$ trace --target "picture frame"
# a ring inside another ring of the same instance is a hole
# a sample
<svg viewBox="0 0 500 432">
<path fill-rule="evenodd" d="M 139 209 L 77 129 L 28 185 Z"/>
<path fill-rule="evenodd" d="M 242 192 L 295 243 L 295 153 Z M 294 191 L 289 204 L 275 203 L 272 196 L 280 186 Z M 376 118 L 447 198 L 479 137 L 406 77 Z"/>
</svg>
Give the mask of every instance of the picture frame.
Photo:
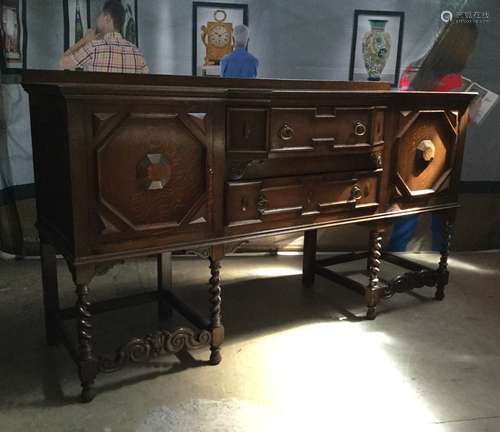
<svg viewBox="0 0 500 432">
<path fill-rule="evenodd" d="M 472 101 L 469 106 L 469 114 L 471 119 L 475 124 L 480 125 L 488 115 L 496 106 L 500 99 L 499 95 L 481 85 L 463 76 L 462 77 L 465 86 L 460 91 L 469 92 L 477 92 L 478 94 Z"/>
<path fill-rule="evenodd" d="M 217 11 L 222 11 L 226 21 L 235 25 L 243 24 L 248 26 L 249 18 L 249 11 L 248 4 L 225 3 L 211 2 L 193 2 L 192 53 L 192 75 L 202 75 L 209 71 L 208 74 L 217 75 L 218 65 L 212 65 L 204 67 L 204 54 L 205 48 L 202 41 L 202 33 L 201 26 L 206 24 Z"/>
<path fill-rule="evenodd" d="M 391 87 L 398 87 L 399 80 L 404 29 L 405 12 L 397 11 L 365 10 L 355 9 L 354 18 L 349 75 L 349 80 L 385 81 L 390 82 Z"/>
<path fill-rule="evenodd" d="M 122 0 L 123 5 L 126 13 L 124 25 L 122 32 L 122 37 L 135 45 L 135 46 L 139 47 L 138 24 L 138 0 Z"/>
<path fill-rule="evenodd" d="M 82 38 L 84 37 L 87 30 L 91 28 L 90 19 L 91 15 L 90 4 L 90 0 L 63 0 L 64 26 L 64 50 L 67 50 Z"/>
<path fill-rule="evenodd" d="M 27 9 L 26 4 L 26 0 L 0 0 L 0 30 L 2 70 L 5 74 L 14 73 L 18 73 L 26 69 L 27 59 L 27 48 L 28 38 L 26 22 Z"/>
</svg>

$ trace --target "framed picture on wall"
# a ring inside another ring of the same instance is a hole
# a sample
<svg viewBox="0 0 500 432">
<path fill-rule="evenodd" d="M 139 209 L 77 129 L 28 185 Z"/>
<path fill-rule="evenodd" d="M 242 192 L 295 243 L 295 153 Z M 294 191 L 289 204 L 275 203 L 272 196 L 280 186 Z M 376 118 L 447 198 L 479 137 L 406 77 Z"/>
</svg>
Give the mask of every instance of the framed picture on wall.
<svg viewBox="0 0 500 432">
<path fill-rule="evenodd" d="M 389 11 L 355 10 L 349 74 L 349 80 L 387 81 L 394 87 L 398 87 L 404 26 L 404 12 Z"/>
<path fill-rule="evenodd" d="M 2 69 L 4 73 L 15 73 L 25 69 L 26 65 L 27 41 L 26 16 L 26 0 L 0 0 L 0 12 L 1 16 L 0 23 L 0 31 L 2 47 Z"/>
<path fill-rule="evenodd" d="M 192 75 L 215 75 L 219 76 L 219 64 L 221 59 L 233 50 L 233 35 L 234 27 L 241 24 L 248 25 L 248 4 L 219 3 L 193 2 L 193 34 Z"/>
<path fill-rule="evenodd" d="M 125 9 L 126 14 L 125 18 L 124 27 L 122 31 L 122 35 L 125 39 L 134 44 L 138 46 L 139 43 L 138 38 L 138 7 L 137 0 L 122 0 L 122 3 Z"/>
<path fill-rule="evenodd" d="M 64 20 L 65 25 L 64 30 L 64 49 L 66 50 L 83 38 L 90 27 L 90 0 L 63 0 Z"/>
</svg>

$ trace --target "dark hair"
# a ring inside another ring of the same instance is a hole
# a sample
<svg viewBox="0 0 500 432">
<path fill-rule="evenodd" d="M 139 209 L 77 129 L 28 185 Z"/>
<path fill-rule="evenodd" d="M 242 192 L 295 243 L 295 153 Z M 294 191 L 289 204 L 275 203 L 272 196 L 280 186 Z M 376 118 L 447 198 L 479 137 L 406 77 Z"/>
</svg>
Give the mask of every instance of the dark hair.
<svg viewBox="0 0 500 432">
<path fill-rule="evenodd" d="M 121 32 L 124 25 L 126 12 L 120 0 L 107 0 L 103 7 L 103 13 L 112 17 L 115 30 Z"/>
<path fill-rule="evenodd" d="M 411 87 L 416 90 L 432 90 L 444 75 L 452 73 L 461 73 L 465 67 L 467 62 L 475 47 L 478 36 L 478 32 L 477 25 L 473 22 L 463 22 L 465 23 L 450 21 L 442 30 L 438 36 L 436 41 L 427 54 L 416 63 L 421 63 L 417 66 L 418 71 L 412 80 Z"/>
</svg>

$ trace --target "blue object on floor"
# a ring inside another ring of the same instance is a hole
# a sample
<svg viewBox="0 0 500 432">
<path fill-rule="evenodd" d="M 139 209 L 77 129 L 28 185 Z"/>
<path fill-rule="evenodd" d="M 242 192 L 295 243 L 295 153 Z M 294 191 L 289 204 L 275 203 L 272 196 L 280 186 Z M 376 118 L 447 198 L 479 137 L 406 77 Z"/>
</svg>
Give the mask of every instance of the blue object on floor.
<svg viewBox="0 0 500 432">
<path fill-rule="evenodd" d="M 417 215 L 412 215 L 399 218 L 397 220 L 394 224 L 392 233 L 388 248 L 389 252 L 399 252 L 406 251 L 409 242 L 415 233 L 417 227 L 418 219 Z"/>
<path fill-rule="evenodd" d="M 445 219 L 443 215 L 439 214 L 432 214 L 432 251 L 440 251 L 442 246 L 443 240 L 443 235 L 444 223 Z"/>
<path fill-rule="evenodd" d="M 387 249 L 391 252 L 401 252 L 406 251 L 408 244 L 415 233 L 417 227 L 418 219 L 418 215 L 412 215 L 399 218 L 394 224 L 390 241 Z M 444 219 L 442 215 L 438 214 L 432 214 L 432 223 L 431 227 L 432 233 L 432 251 L 438 251 L 441 249 L 443 234 L 443 225 Z"/>
</svg>

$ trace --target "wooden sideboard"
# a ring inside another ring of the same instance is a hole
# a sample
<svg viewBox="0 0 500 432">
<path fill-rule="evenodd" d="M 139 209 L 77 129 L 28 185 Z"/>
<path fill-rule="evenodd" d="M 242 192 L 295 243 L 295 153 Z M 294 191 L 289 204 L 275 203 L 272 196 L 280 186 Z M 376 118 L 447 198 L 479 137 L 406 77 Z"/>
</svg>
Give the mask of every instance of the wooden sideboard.
<svg viewBox="0 0 500 432">
<path fill-rule="evenodd" d="M 31 118 L 47 336 L 49 344 L 64 341 L 77 362 L 82 386 L 82 401 L 93 399 L 93 384 L 97 373 L 118 370 L 124 364 L 164 353 L 210 345 L 212 365 L 221 362 L 220 349 L 224 336 L 221 313 L 220 263 L 224 253 L 224 244 L 263 236 L 305 231 L 303 282 L 310 287 L 318 273 L 365 295 L 368 318 L 374 318 L 379 299 L 424 285 L 437 286 L 436 298 L 442 300 L 448 277 L 447 255 L 457 196 L 468 115 L 468 105 L 476 93 L 399 92 L 391 90 L 388 83 L 229 79 L 193 77 L 31 71 L 24 74 L 23 84 L 30 96 Z M 92 313 L 108 309 L 112 303 L 91 305 L 89 294 L 90 283 L 100 265 L 127 258 L 154 255 L 158 257 L 158 291 L 119 301 L 122 306 L 158 298 L 161 316 L 168 317 L 172 308 L 187 317 L 197 329 L 162 330 L 125 343 L 112 355 L 99 355 L 93 350 Z M 422 267 L 382 251 L 382 233 L 397 217 L 425 212 L 440 212 L 446 215 L 445 236 L 441 259 L 436 269 Z M 211 273 L 209 284 L 209 320 L 199 316 L 168 291 L 168 254 L 172 251 L 206 247 Z M 316 229 L 354 223 L 370 224 L 369 252 L 344 255 L 316 261 Z M 60 310 L 55 259 L 56 251 L 65 257 L 77 288 L 75 308 Z M 364 286 L 330 270 L 326 266 L 366 257 L 369 283 Z M 382 257 L 411 270 L 386 284 L 377 278 Z M 60 323 L 65 318 L 77 319 L 78 348 L 72 349 Z"/>
</svg>

